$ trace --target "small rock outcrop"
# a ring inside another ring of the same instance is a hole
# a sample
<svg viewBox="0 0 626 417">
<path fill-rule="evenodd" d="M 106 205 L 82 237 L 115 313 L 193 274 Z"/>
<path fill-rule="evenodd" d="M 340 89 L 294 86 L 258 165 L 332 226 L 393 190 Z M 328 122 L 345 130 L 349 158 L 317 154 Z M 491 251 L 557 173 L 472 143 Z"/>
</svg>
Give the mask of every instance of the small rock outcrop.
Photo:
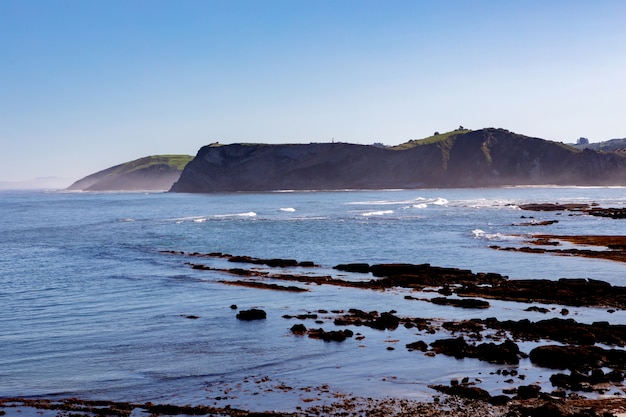
<svg viewBox="0 0 626 417">
<path fill-rule="evenodd" d="M 254 309 L 244 310 L 240 311 L 236 316 L 237 319 L 246 321 L 259 320 L 266 319 L 266 312 L 260 309 L 256 309 L 252 308 Z"/>
</svg>

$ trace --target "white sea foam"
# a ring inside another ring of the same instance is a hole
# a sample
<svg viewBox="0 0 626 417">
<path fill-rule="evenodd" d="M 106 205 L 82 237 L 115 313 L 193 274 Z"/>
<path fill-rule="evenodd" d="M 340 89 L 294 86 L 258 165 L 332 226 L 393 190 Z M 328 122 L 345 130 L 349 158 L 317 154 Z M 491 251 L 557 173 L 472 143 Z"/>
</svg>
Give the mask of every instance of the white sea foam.
<svg viewBox="0 0 626 417">
<path fill-rule="evenodd" d="M 475 238 L 479 239 L 494 240 L 501 240 L 503 236 L 499 233 L 487 233 L 484 231 L 480 229 L 474 229 L 472 232 Z"/>
<path fill-rule="evenodd" d="M 230 214 L 222 214 L 213 216 L 213 217 L 218 218 L 237 217 L 256 217 L 257 215 L 257 213 L 251 211 L 251 212 L 238 213 Z"/>
<path fill-rule="evenodd" d="M 347 202 L 346 205 L 368 205 L 372 206 L 399 205 L 404 205 L 413 206 L 422 204 L 445 205 L 449 204 L 448 200 L 444 198 L 432 198 L 416 197 L 418 198 L 407 200 L 406 199 L 400 200 L 381 200 L 359 201 Z"/>
<path fill-rule="evenodd" d="M 500 233 L 488 233 L 480 229 L 473 229 L 472 233 L 476 239 L 482 239 L 492 241 L 518 241 L 522 239 L 522 237 L 509 235 Z"/>
<path fill-rule="evenodd" d="M 280 208 L 280 211 L 285 212 L 294 212 L 296 211 L 295 208 L 289 207 L 285 208 Z"/>
<path fill-rule="evenodd" d="M 206 222 L 212 219 L 234 218 L 241 217 L 256 217 L 258 213 L 252 212 L 246 212 L 242 213 L 219 214 L 206 216 L 191 216 L 172 219 L 178 224 L 188 222 L 201 223 Z"/>
<path fill-rule="evenodd" d="M 395 212 L 392 210 L 383 210 L 379 211 L 374 211 L 361 213 L 362 216 L 367 216 L 365 217 L 372 216 L 380 216 L 388 214 L 392 214 Z"/>
<path fill-rule="evenodd" d="M 428 205 L 424 203 L 419 203 L 421 204 L 414 204 L 412 207 L 414 208 L 423 209 L 428 207 Z"/>
<path fill-rule="evenodd" d="M 177 224 L 190 221 L 194 221 L 194 222 L 198 220 L 202 221 L 206 221 L 207 218 L 204 216 L 189 216 L 185 217 L 181 217 L 172 219 L 170 219 L 176 222 Z"/>
</svg>

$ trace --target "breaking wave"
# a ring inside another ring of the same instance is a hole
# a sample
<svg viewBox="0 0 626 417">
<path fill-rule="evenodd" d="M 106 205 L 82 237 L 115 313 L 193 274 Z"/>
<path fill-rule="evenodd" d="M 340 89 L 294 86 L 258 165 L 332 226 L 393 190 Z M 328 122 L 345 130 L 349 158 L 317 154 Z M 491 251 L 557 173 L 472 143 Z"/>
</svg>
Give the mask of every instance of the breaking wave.
<svg viewBox="0 0 626 417">
<path fill-rule="evenodd" d="M 205 216 L 192 216 L 180 218 L 172 219 L 177 223 L 182 223 L 190 221 L 196 223 L 202 223 L 208 221 L 212 219 L 235 218 L 252 218 L 257 216 L 257 213 L 253 212 L 245 212 L 243 213 L 224 214 L 220 214 Z"/>
<path fill-rule="evenodd" d="M 257 215 L 257 213 L 251 211 L 251 212 L 240 213 L 230 214 L 225 214 L 215 215 L 212 217 L 217 218 L 238 217 L 256 217 Z"/>
<path fill-rule="evenodd" d="M 392 210 L 383 210 L 379 211 L 373 211 L 361 213 L 362 216 L 367 216 L 365 217 L 374 216 L 381 216 L 389 214 L 393 214 L 395 212 Z"/>
<path fill-rule="evenodd" d="M 450 204 L 448 200 L 444 198 L 432 198 L 416 197 L 418 198 L 407 200 L 381 200 L 359 201 L 347 202 L 346 205 L 368 205 L 372 206 L 401 205 L 417 208 L 424 208 L 428 205 L 445 205 Z"/>
<path fill-rule="evenodd" d="M 473 229 L 472 233 L 475 239 L 480 239 L 492 241 L 518 241 L 523 238 L 517 236 L 513 236 L 500 233 L 488 233 L 480 229 Z"/>
</svg>

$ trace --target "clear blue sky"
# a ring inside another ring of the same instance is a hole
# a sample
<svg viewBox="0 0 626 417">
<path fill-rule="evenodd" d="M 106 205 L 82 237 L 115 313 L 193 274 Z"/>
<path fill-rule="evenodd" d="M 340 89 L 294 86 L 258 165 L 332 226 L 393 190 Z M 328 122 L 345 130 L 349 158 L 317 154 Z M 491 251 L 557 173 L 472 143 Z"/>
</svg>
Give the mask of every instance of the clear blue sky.
<svg viewBox="0 0 626 417">
<path fill-rule="evenodd" d="M 571 143 L 583 135 L 593 142 L 626 136 L 626 0 L 425 1 L 379 0 L 240 0 L 0 0 L 0 182 L 52 176 L 76 179 L 112 165 L 154 153 L 196 153 L 201 146 L 215 141 L 288 143 L 335 140 L 367 144 L 375 142 L 394 144 L 463 126 L 467 128 L 501 127 L 527 135 Z"/>
</svg>

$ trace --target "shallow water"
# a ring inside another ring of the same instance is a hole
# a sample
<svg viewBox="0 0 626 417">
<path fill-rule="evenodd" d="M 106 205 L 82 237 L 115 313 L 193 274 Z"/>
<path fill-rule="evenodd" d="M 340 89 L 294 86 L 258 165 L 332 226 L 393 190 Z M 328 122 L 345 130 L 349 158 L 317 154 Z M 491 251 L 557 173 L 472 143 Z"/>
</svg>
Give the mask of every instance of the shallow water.
<svg viewBox="0 0 626 417">
<path fill-rule="evenodd" d="M 353 329 L 366 338 L 329 343 L 293 335 L 288 329 L 298 321 L 281 317 L 324 309 L 398 310 L 398 315 L 445 319 L 498 317 L 504 319 L 560 317 L 560 305 L 547 314 L 523 312 L 529 304 L 494 301 L 488 310 L 466 310 L 403 299 L 409 290 L 376 291 L 308 285 L 309 292 L 293 293 L 228 286 L 217 281 L 234 279 L 221 272 L 191 270 L 189 258 L 160 252 L 166 250 L 190 252 L 219 252 L 265 258 L 291 258 L 314 261 L 320 268 L 296 272 L 364 279 L 331 269 L 337 263 L 360 262 L 374 263 L 393 262 L 422 263 L 500 273 L 515 278 L 591 277 L 626 286 L 624 264 L 599 260 L 489 250 L 489 245 L 514 246 L 522 244 L 518 235 L 533 233 L 568 234 L 625 234 L 624 221 L 587 216 L 520 211 L 515 205 L 534 202 L 595 202 L 605 207 L 625 207 L 625 188 L 577 188 L 537 187 L 461 190 L 408 190 L 195 195 L 158 193 L 0 192 L 0 305 L 0 396 L 76 396 L 120 401 L 229 404 L 261 409 L 294 409 L 326 383 L 329 390 L 368 396 L 430 397 L 434 393 L 427 384 L 448 383 L 451 378 L 482 378 L 480 386 L 497 395 L 506 384 L 505 377 L 489 374 L 504 367 L 468 359 L 460 360 L 408 351 L 404 345 L 417 340 L 431 341 L 442 336 L 420 334 L 415 330 L 378 331 L 366 328 Z M 614 324 L 626 324 L 624 311 L 608 314 L 604 309 L 569 308 L 571 318 L 588 323 L 604 319 Z M 243 308 L 260 307 L 269 313 L 264 322 L 240 322 L 230 304 Z M 549 370 L 535 368 L 525 360 L 518 367 L 528 383 L 538 381 L 545 385 Z M 306 326 L 333 329 L 333 314 L 320 314 L 321 325 L 305 320 Z M 551 226 L 516 226 L 531 215 L 537 220 L 559 220 Z M 211 258 L 203 262 L 219 268 L 225 261 Z"/>
</svg>

